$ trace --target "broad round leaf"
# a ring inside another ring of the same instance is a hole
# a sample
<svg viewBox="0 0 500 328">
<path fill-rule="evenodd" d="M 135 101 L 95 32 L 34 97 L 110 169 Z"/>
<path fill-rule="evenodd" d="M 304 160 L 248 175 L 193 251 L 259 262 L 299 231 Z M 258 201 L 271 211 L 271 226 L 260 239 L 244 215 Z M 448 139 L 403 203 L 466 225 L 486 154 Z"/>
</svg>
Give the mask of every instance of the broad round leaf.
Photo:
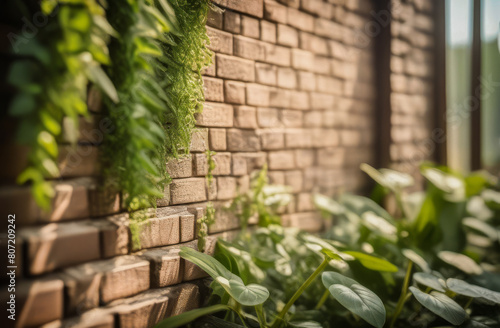
<svg viewBox="0 0 500 328">
<path fill-rule="evenodd" d="M 324 286 L 329 290 L 332 295 L 340 304 L 366 321 L 370 324 L 378 328 L 382 328 L 385 322 L 386 317 L 386 313 L 384 305 L 378 296 L 374 293 L 354 280 L 335 272 L 324 272 L 322 275 L 322 281 Z"/>
<path fill-rule="evenodd" d="M 449 322 L 454 325 L 458 325 L 462 324 L 465 320 L 467 314 L 463 308 L 449 297 L 442 293 L 434 291 L 429 294 L 427 294 L 419 290 L 418 288 L 411 286 L 409 288 L 419 303 L 437 315 L 441 317 Z"/>
<path fill-rule="evenodd" d="M 319 194 L 314 194 L 313 199 L 314 203 L 319 209 L 327 212 L 331 214 L 338 215 L 342 214 L 345 210 L 343 206 L 334 200 L 326 196 Z"/>
<path fill-rule="evenodd" d="M 255 284 L 245 285 L 240 277 L 236 276 L 228 270 L 219 262 L 211 256 L 201 253 L 187 247 L 181 247 L 180 256 L 198 266 L 208 274 L 224 288 L 228 294 L 241 304 L 247 306 L 254 306 L 265 302 L 269 296 L 269 292 L 265 287 Z"/>
<path fill-rule="evenodd" d="M 458 294 L 474 298 L 482 298 L 495 303 L 500 304 L 500 293 L 476 285 L 470 284 L 462 280 L 451 278 L 449 278 L 446 282 L 449 289 L 454 292 Z"/>
<path fill-rule="evenodd" d="M 480 275 L 484 270 L 473 260 L 467 256 L 462 254 L 449 251 L 442 251 L 438 253 L 438 257 L 443 261 L 451 265 L 468 274 L 473 275 Z"/>
<path fill-rule="evenodd" d="M 425 272 L 431 272 L 430 266 L 428 264 L 423 257 L 422 257 L 414 251 L 410 249 L 403 249 L 402 252 L 405 257 L 411 261 L 416 264 Z"/>
<path fill-rule="evenodd" d="M 358 260 L 363 266 L 371 270 L 377 271 L 388 272 L 397 272 L 398 268 L 394 265 L 386 260 L 379 258 L 366 254 L 354 251 L 347 251 L 343 253 L 345 253 L 352 256 Z"/>
<path fill-rule="evenodd" d="M 365 163 L 360 165 L 360 169 L 369 175 L 373 179 L 378 183 L 384 187 L 396 192 L 398 192 L 402 189 L 414 185 L 414 179 L 410 175 L 393 170 L 383 168 L 378 170 Z"/>
<path fill-rule="evenodd" d="M 418 283 L 428 287 L 430 287 L 435 290 L 445 293 L 446 291 L 444 286 L 445 282 L 441 279 L 429 273 L 422 272 L 418 272 L 413 275 L 413 279 Z"/>
<path fill-rule="evenodd" d="M 389 240 L 395 242 L 397 241 L 397 229 L 394 225 L 383 218 L 377 215 L 373 211 L 369 211 L 361 214 L 362 221 L 365 226 L 373 232 L 379 235 L 384 237 Z"/>
<path fill-rule="evenodd" d="M 455 202 L 461 201 L 465 200 L 466 194 L 465 185 L 464 180 L 459 178 L 455 176 L 444 172 L 436 168 L 423 168 L 421 174 L 435 186 L 442 191 L 445 192 L 445 198 L 450 201 Z"/>
<path fill-rule="evenodd" d="M 463 325 L 460 327 L 467 328 L 492 328 L 500 326 L 499 322 L 487 317 L 477 316 L 478 317 L 473 317 L 469 320 Z"/>
<path fill-rule="evenodd" d="M 498 240 L 499 236 L 499 232 L 492 226 L 481 220 L 475 218 L 469 217 L 464 219 L 463 220 L 463 225 L 475 231 L 479 232 L 483 235 L 488 237 L 491 241 L 494 241 Z"/>
</svg>

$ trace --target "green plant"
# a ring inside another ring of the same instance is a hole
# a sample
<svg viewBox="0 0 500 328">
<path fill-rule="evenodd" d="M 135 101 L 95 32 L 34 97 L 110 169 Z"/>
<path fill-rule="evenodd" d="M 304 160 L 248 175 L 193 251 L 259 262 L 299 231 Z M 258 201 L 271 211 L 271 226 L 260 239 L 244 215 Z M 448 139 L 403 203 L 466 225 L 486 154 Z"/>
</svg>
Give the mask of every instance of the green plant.
<svg viewBox="0 0 500 328">
<path fill-rule="evenodd" d="M 105 10 L 97 0 L 78 0 L 67 2 L 43 0 L 38 6 L 29 6 L 21 1 L 16 2 L 15 6 L 11 6 L 13 19 L 17 23 L 23 17 L 32 17 L 37 10 L 44 15 L 46 24 L 37 30 L 32 23 L 27 29 L 36 34 L 29 38 L 10 34 L 14 52 L 7 79 L 9 84 L 16 88 L 16 93 L 8 107 L 9 114 L 17 118 L 19 122 L 17 137 L 18 142 L 29 147 L 28 164 L 17 180 L 20 184 L 30 182 L 33 196 L 38 205 L 44 209 L 49 211 L 54 193 L 51 183 L 45 179 L 59 177 L 57 159 L 59 154 L 57 141 L 63 129 L 63 120 L 68 139 L 74 143 L 78 140 L 78 116 L 88 116 L 86 101 L 87 86 L 90 80 L 101 88 L 107 95 L 111 102 L 118 102 L 118 97 L 115 88 L 101 68 L 101 64 L 109 66 L 110 60 L 106 44 L 110 35 L 116 35 L 105 19 Z"/>
</svg>

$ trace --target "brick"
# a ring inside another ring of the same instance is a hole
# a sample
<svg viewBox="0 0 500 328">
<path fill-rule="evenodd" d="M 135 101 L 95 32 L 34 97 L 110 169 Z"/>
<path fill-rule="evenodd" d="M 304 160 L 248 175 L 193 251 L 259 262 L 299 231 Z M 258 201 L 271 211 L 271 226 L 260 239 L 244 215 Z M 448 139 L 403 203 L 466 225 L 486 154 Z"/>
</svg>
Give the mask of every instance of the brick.
<svg viewBox="0 0 500 328">
<path fill-rule="evenodd" d="M 181 283 L 183 276 L 183 266 L 181 266 L 181 259 L 179 255 L 179 249 L 173 249 L 168 247 L 149 250 L 140 255 L 152 263 L 150 267 L 151 273 L 151 287 L 156 288 L 164 287 Z"/>
<path fill-rule="evenodd" d="M 233 38 L 232 34 L 220 30 L 215 28 L 207 27 L 207 34 L 210 40 L 209 49 L 218 53 L 222 53 L 231 55 L 233 51 Z"/>
<path fill-rule="evenodd" d="M 94 217 L 100 217 L 120 212 L 120 195 L 115 187 L 103 188 L 96 183 L 94 183 L 89 185 L 87 191 L 89 216 Z"/>
<path fill-rule="evenodd" d="M 268 20 L 280 23 L 286 24 L 287 22 L 287 10 L 286 6 L 284 6 L 274 1 L 266 0 L 265 0 L 264 9 L 264 17 Z"/>
<path fill-rule="evenodd" d="M 261 41 L 250 38 L 243 36 L 234 36 L 234 55 L 253 60 L 263 61 L 265 60 L 266 52 L 265 44 Z"/>
<path fill-rule="evenodd" d="M 215 180 L 210 183 L 210 185 L 207 179 L 205 184 L 207 192 L 207 199 L 211 201 L 217 199 L 217 185 L 215 182 Z"/>
<path fill-rule="evenodd" d="M 168 161 L 166 165 L 167 171 L 167 172 L 171 178 L 179 178 L 190 177 L 192 173 L 192 163 L 191 156 L 185 156 L 187 157 L 183 157 L 176 159 L 175 158 Z"/>
<path fill-rule="evenodd" d="M 256 129 L 258 127 L 257 123 L 256 114 L 256 108 L 247 106 L 235 106 L 234 111 L 234 126 L 240 128 Z"/>
<path fill-rule="evenodd" d="M 180 242 L 185 242 L 193 240 L 195 237 L 195 223 L 196 225 L 195 215 L 187 211 L 183 211 L 185 212 L 179 213 L 180 237 Z"/>
<path fill-rule="evenodd" d="M 284 148 L 285 143 L 284 142 L 284 134 L 281 132 L 265 132 L 261 134 L 262 149 L 265 150 L 271 150 L 280 149 Z"/>
<path fill-rule="evenodd" d="M 214 224 L 209 227 L 209 233 L 211 234 L 224 231 L 236 229 L 240 227 L 240 220 L 235 214 L 230 211 L 224 209 L 230 205 L 231 201 L 219 201 L 215 203 L 216 211 L 216 219 Z"/>
<path fill-rule="evenodd" d="M 291 131 L 287 131 L 285 135 L 285 144 L 287 148 L 308 148 L 312 146 L 313 145 L 311 133 L 310 134 L 308 130 L 295 130 Z"/>
<path fill-rule="evenodd" d="M 270 89 L 269 87 L 257 84 L 247 84 L 246 89 L 246 99 L 248 105 L 257 106 L 268 107 L 270 103 Z"/>
<path fill-rule="evenodd" d="M 20 237 L 25 240 L 26 246 L 26 253 L 28 264 L 27 271 L 32 275 L 36 275 L 52 271 L 56 269 L 88 261 L 95 260 L 100 258 L 100 251 L 99 230 L 95 227 L 89 226 L 82 223 L 53 223 L 40 227 L 36 227 L 23 229 L 18 231 Z"/>
<path fill-rule="evenodd" d="M 299 4 L 300 0 L 277 0 L 281 3 L 289 7 L 295 8 L 299 8 Z"/>
<path fill-rule="evenodd" d="M 232 157 L 232 166 L 231 171 L 233 176 L 238 176 L 245 175 L 248 173 L 247 160 L 246 158 L 241 156 L 238 154 L 233 154 Z"/>
<path fill-rule="evenodd" d="M 312 194 L 306 193 L 299 193 L 297 197 L 296 204 L 297 202 L 297 212 L 314 211 L 315 207 Z"/>
<path fill-rule="evenodd" d="M 317 54 L 324 55 L 328 55 L 329 53 L 328 45 L 326 40 L 309 33 L 304 32 L 300 32 L 300 48 Z"/>
<path fill-rule="evenodd" d="M 255 131 L 248 130 L 228 129 L 227 133 L 228 151 L 241 151 L 245 152 L 258 151 L 260 150 L 260 144 L 259 139 Z"/>
<path fill-rule="evenodd" d="M 263 17 L 263 0 L 250 0 L 246 1 L 236 0 L 214 0 L 215 3 L 228 8 L 239 12 L 244 13 L 261 18 Z"/>
<path fill-rule="evenodd" d="M 312 135 L 313 141 L 313 145 L 316 147 L 321 147 L 338 146 L 339 144 L 339 131 L 332 129 L 314 129 L 312 130 L 313 136 Z"/>
<path fill-rule="evenodd" d="M 229 153 L 218 153 L 212 156 L 216 166 L 211 174 L 215 175 L 230 175 L 231 173 L 231 154 Z"/>
<path fill-rule="evenodd" d="M 280 89 L 276 88 L 271 88 L 269 94 L 269 104 L 271 107 L 286 108 L 290 107 L 291 106 L 290 102 L 292 93 L 291 93 L 287 90 Z"/>
<path fill-rule="evenodd" d="M 204 90 L 205 100 L 208 101 L 223 102 L 224 100 L 223 80 L 209 77 L 203 77 Z"/>
<path fill-rule="evenodd" d="M 261 26 L 261 40 L 264 41 L 272 43 L 276 43 L 276 39 L 277 31 L 276 24 L 263 20 L 260 22 Z"/>
<path fill-rule="evenodd" d="M 38 327 L 49 322 L 62 319 L 63 315 L 64 298 L 63 291 L 64 286 L 62 281 L 53 275 L 36 281 L 28 280 L 22 280 L 17 282 L 15 290 L 16 327 Z M 9 300 L 11 293 L 7 292 L 7 285 L 0 293 L 0 300 L 4 305 Z M 7 324 L 7 320 L 6 316 L 2 321 L 5 327 L 14 327 L 14 325 Z M 8 308 L 5 305 L 4 309 Z"/>
<path fill-rule="evenodd" d="M 212 58 L 210 66 L 202 68 L 201 73 L 203 74 L 201 75 L 211 76 L 215 76 L 216 74 L 216 58 L 215 53 L 212 53 Z"/>
<path fill-rule="evenodd" d="M 298 47 L 299 42 L 298 41 L 298 34 L 297 30 L 293 28 L 286 25 L 281 24 L 277 24 L 277 40 L 278 44 L 279 44 L 292 47 Z"/>
<path fill-rule="evenodd" d="M 312 111 L 304 113 L 304 126 L 309 127 L 318 127 L 322 126 L 323 121 L 323 117 L 322 112 L 318 111 Z"/>
<path fill-rule="evenodd" d="M 76 147 L 63 145 L 59 147 L 58 165 L 61 177 L 72 177 L 93 176 L 97 176 L 99 173 L 99 166 L 100 162 L 98 159 L 98 147 L 87 145 L 80 145 Z"/>
<path fill-rule="evenodd" d="M 273 128 L 282 126 L 282 124 L 279 118 L 279 110 L 272 108 L 257 108 L 257 120 L 259 127 L 264 128 Z"/>
<path fill-rule="evenodd" d="M 265 62 L 282 66 L 291 66 L 291 56 L 290 49 L 286 47 L 276 45 L 267 43 L 263 43 L 265 50 Z"/>
<path fill-rule="evenodd" d="M 304 168 L 312 166 L 315 164 L 315 151 L 310 149 L 298 149 L 294 151 L 295 157 L 295 161 L 297 165 L 298 168 Z"/>
<path fill-rule="evenodd" d="M 74 317 L 69 318 L 62 320 L 53 321 L 44 325 L 40 328 L 60 328 L 73 327 L 78 328 L 83 327 L 114 328 L 114 318 L 112 314 L 106 313 L 99 309 L 91 310 Z"/>
<path fill-rule="evenodd" d="M 224 81 L 225 97 L 225 103 L 241 104 L 245 104 L 245 85 L 243 82 L 231 81 L 226 81 L 228 80 Z"/>
<path fill-rule="evenodd" d="M 209 128 L 209 133 L 210 149 L 213 150 L 218 151 L 222 151 L 227 149 L 226 136 L 226 129 L 212 128 L 210 130 Z"/>
<path fill-rule="evenodd" d="M 224 30 L 225 30 L 234 34 L 240 34 L 241 32 L 241 15 L 232 11 L 225 11 L 224 14 Z"/>
<path fill-rule="evenodd" d="M 193 152 L 205 152 L 208 148 L 208 129 L 204 128 L 196 128 L 193 132 L 191 140 L 190 151 Z"/>
<path fill-rule="evenodd" d="M 137 229 L 139 232 L 138 237 L 139 243 L 132 246 L 135 250 L 151 248 L 161 246 L 172 245 L 180 242 L 180 222 L 178 213 L 171 214 L 168 207 L 166 207 L 157 209 L 157 218 L 151 218 L 137 224 Z M 197 201 L 198 197 L 194 200 L 195 195 L 191 195 L 192 201 Z M 177 204 L 173 200 L 172 204 Z M 175 179 L 174 181 L 179 181 L 179 179 Z M 187 178 L 182 180 L 188 180 Z M 174 197 L 172 193 L 172 198 Z M 162 213 L 166 211 L 167 213 Z"/>
<path fill-rule="evenodd" d="M 268 171 L 268 175 L 269 181 L 270 184 L 279 185 L 285 185 L 285 172 L 283 171 Z"/>
<path fill-rule="evenodd" d="M 201 126 L 216 127 L 229 127 L 233 126 L 233 107 L 227 104 L 213 103 L 206 102 L 204 105 L 203 112 L 196 115 L 197 125 Z"/>
<path fill-rule="evenodd" d="M 41 215 L 41 211 L 34 200 L 31 191 L 31 187 L 23 187 L 14 185 L 12 186 L 4 186 L 0 187 L 0 210 L 3 217 L 7 219 L 8 215 L 16 214 L 16 224 L 21 225 L 34 224 Z"/>
<path fill-rule="evenodd" d="M 303 114 L 301 111 L 293 110 L 283 110 L 281 113 L 281 120 L 284 126 L 287 127 L 298 127 L 302 126 L 303 122 Z"/>
<path fill-rule="evenodd" d="M 340 41 L 343 41 L 342 29 L 341 25 L 326 19 L 320 18 L 316 18 L 314 21 L 314 33 L 317 35 Z"/>
<path fill-rule="evenodd" d="M 205 183 L 205 178 L 187 178 L 185 179 L 173 179 L 170 189 L 171 189 L 171 203 L 174 204 L 190 203 L 204 201 L 206 200 Z"/>
<path fill-rule="evenodd" d="M 292 49 L 292 66 L 297 69 L 309 71 L 312 71 L 314 68 L 314 54 L 310 52 L 299 49 Z"/>
<path fill-rule="evenodd" d="M 310 232 L 317 232 L 322 230 L 323 228 L 324 221 L 321 217 L 318 212 L 305 212 L 301 213 L 295 213 L 283 216 L 282 221 L 284 226 L 296 227 L 302 230 Z"/>
<path fill-rule="evenodd" d="M 294 70 L 289 68 L 285 68 L 279 67 L 277 73 L 277 78 L 278 86 L 284 88 L 295 89 L 297 85 L 297 79 L 296 74 Z"/>
<path fill-rule="evenodd" d="M 310 98 L 308 93 L 299 91 L 293 91 L 295 92 L 291 92 L 290 99 L 290 108 L 293 109 L 304 110 L 308 110 L 311 108 L 310 103 Z"/>
<path fill-rule="evenodd" d="M 328 110 L 335 109 L 336 107 L 336 100 L 337 100 L 336 96 L 327 94 L 317 93 L 312 93 L 311 96 L 311 108 L 314 110 Z"/>
<path fill-rule="evenodd" d="M 288 7 L 290 8 L 287 8 L 287 16 L 288 24 L 299 29 L 303 31 L 312 32 L 315 30 L 314 21 L 315 23 L 315 18 L 312 16 L 308 14 L 302 12 L 296 9 L 292 8 Z"/>
<path fill-rule="evenodd" d="M 341 80 L 326 76 L 322 75 L 318 75 L 316 76 L 317 82 L 317 90 L 320 92 L 337 95 L 342 95 L 343 89 L 343 84 Z"/>
<path fill-rule="evenodd" d="M 260 38 L 260 27 L 259 20 L 248 16 L 242 16 L 241 21 L 241 31 L 242 35 L 253 38 Z"/>
<path fill-rule="evenodd" d="M 238 160 L 242 158 L 246 160 L 246 165 L 248 172 L 250 172 L 256 169 L 260 169 L 265 165 L 266 161 L 266 153 L 260 152 L 257 152 L 253 153 L 241 153 L 233 154 L 233 161 Z"/>
<path fill-rule="evenodd" d="M 303 176 L 301 171 L 299 170 L 296 170 L 292 171 L 286 171 L 285 174 L 285 184 L 291 187 L 292 191 L 292 193 L 297 193 L 301 191 L 302 190 L 303 180 Z"/>
<path fill-rule="evenodd" d="M 294 155 L 293 151 L 274 151 L 268 153 L 268 157 L 269 167 L 270 170 L 286 170 L 295 168 L 295 164 Z"/>
<path fill-rule="evenodd" d="M 317 156 L 317 161 L 318 165 L 323 166 L 330 167 L 328 168 L 335 167 L 340 167 L 344 165 L 346 158 L 346 153 L 345 149 L 339 148 L 326 148 L 318 150 Z"/>
<path fill-rule="evenodd" d="M 254 81 L 255 79 L 254 62 L 246 59 L 228 56 L 227 55 L 217 54 L 216 58 L 217 62 L 217 76 L 224 78 L 237 80 L 244 81 Z"/>
<path fill-rule="evenodd" d="M 276 85 L 277 79 L 277 67 L 273 65 L 261 63 L 256 63 L 255 67 L 256 71 L 256 82 L 259 83 L 269 85 Z"/>
<path fill-rule="evenodd" d="M 223 13 L 220 11 L 211 9 L 208 14 L 207 19 L 207 25 L 218 29 L 222 29 L 223 25 Z"/>
<path fill-rule="evenodd" d="M 314 63 L 313 72 L 321 74 L 330 74 L 330 62 L 329 58 L 321 56 L 316 55 L 314 59 Z"/>
<path fill-rule="evenodd" d="M 314 74 L 310 72 L 299 71 L 297 72 L 299 89 L 307 91 L 312 91 L 316 90 L 316 79 Z"/>
<path fill-rule="evenodd" d="M 232 177 L 218 177 L 217 180 L 217 187 L 218 191 L 217 198 L 219 200 L 227 200 L 232 199 L 237 196 L 236 195 L 236 178 Z"/>
<path fill-rule="evenodd" d="M 114 215 L 99 220 L 83 221 L 88 225 L 98 228 L 100 232 L 101 248 L 101 257 L 106 258 L 128 254 L 129 250 L 130 229 L 129 228 L 129 217 L 128 213 L 122 213 Z"/>
</svg>

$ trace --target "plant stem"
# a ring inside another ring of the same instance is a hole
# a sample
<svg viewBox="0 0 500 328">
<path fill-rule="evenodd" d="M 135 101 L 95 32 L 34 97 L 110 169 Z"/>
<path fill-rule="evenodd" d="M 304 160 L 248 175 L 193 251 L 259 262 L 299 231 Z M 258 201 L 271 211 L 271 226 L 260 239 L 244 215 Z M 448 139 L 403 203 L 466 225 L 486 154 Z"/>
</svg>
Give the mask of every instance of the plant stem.
<svg viewBox="0 0 500 328">
<path fill-rule="evenodd" d="M 319 310 L 323 305 L 328 298 L 330 294 L 330 291 L 327 289 L 326 289 L 321 298 L 315 307 L 315 310 Z"/>
<path fill-rule="evenodd" d="M 400 297 L 397 304 L 395 311 L 390 324 L 389 328 L 393 328 L 394 325 L 397 319 L 403 308 L 405 302 L 406 302 L 407 298 L 406 296 L 410 280 L 413 263 L 410 259 L 407 269 Z"/>
<path fill-rule="evenodd" d="M 303 292 L 314 280 L 326 267 L 330 261 L 330 257 L 326 257 L 323 261 L 318 267 L 300 287 L 295 293 L 285 306 L 280 312 L 273 322 L 270 328 L 278 328 L 283 321 L 285 316 L 290 308 Z"/>
<path fill-rule="evenodd" d="M 464 310 L 468 309 L 471 304 L 473 300 L 473 299 L 471 296 L 465 305 L 464 308 Z"/>
</svg>

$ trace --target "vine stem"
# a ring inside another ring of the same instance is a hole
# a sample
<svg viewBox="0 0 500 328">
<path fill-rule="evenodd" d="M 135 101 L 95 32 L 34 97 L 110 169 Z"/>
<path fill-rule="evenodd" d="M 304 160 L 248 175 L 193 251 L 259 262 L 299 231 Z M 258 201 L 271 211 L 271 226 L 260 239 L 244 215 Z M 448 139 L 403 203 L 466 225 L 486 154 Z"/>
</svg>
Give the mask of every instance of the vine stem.
<svg viewBox="0 0 500 328">
<path fill-rule="evenodd" d="M 330 257 L 326 257 L 323 261 L 318 267 L 300 287 L 294 294 L 292 297 L 274 320 L 270 328 L 279 328 L 283 322 L 285 316 L 290 308 L 303 292 L 314 280 L 326 267 L 330 261 Z"/>
<path fill-rule="evenodd" d="M 321 298 L 315 307 L 315 310 L 319 310 L 323 305 L 328 298 L 330 294 L 330 291 L 327 289 L 326 289 Z"/>
<path fill-rule="evenodd" d="M 410 280 L 412 268 L 413 267 L 413 263 L 410 259 L 407 269 L 400 297 L 397 304 L 395 311 L 390 324 L 389 328 L 393 328 L 394 325 L 403 308 L 405 301 L 406 303 L 407 297 L 407 292 Z"/>
</svg>

